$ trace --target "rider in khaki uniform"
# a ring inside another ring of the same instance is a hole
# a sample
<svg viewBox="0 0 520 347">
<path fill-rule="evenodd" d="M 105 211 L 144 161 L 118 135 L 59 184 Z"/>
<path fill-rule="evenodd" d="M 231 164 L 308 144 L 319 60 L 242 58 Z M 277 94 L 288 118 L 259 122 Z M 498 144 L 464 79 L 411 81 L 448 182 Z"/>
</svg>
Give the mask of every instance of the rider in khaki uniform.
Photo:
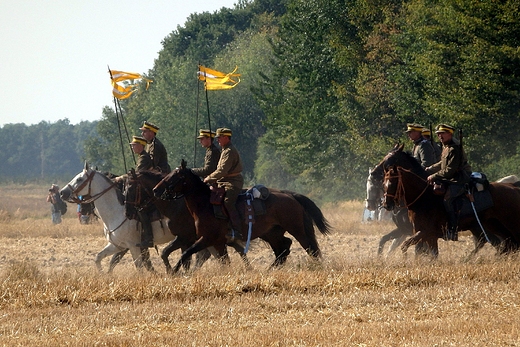
<svg viewBox="0 0 520 347">
<path fill-rule="evenodd" d="M 163 173 L 169 173 L 171 169 L 168 163 L 167 152 L 163 144 L 157 139 L 156 135 L 159 130 L 159 127 L 147 121 L 145 121 L 143 125 L 140 129 L 142 132 L 142 137 L 146 138 L 147 144 L 145 149 L 150 156 L 153 162 L 154 168 L 155 169 Z"/>
<path fill-rule="evenodd" d="M 441 160 L 437 163 L 425 169 L 430 175 L 427 180 L 431 185 L 439 181 L 448 185 L 444 198 L 445 207 L 448 213 L 448 227 L 445 239 L 456 241 L 458 240 L 457 228 L 458 212 L 461 206 L 455 206 L 457 203 L 457 198 L 465 193 L 465 185 L 470 182 L 471 172 L 471 168 L 467 161 L 466 156 L 459 142 L 453 135 L 455 129 L 451 126 L 445 124 L 441 124 L 436 127 L 436 132 L 443 145 Z"/>
<path fill-rule="evenodd" d="M 407 130 L 405 131 L 410 139 L 413 141 L 414 145 L 412 152 L 412 154 L 416 160 L 420 163 L 423 168 L 433 165 L 436 161 L 435 160 L 435 154 L 434 149 L 430 141 L 426 140 L 422 135 L 423 126 L 418 124 L 407 124 Z"/>
<path fill-rule="evenodd" d="M 206 152 L 204 160 L 204 166 L 200 168 L 193 168 L 191 171 L 200 177 L 204 178 L 216 170 L 220 157 L 221 153 L 217 146 L 215 145 L 213 140 L 215 136 L 215 132 L 208 130 L 204 129 L 200 129 L 198 138 L 202 146 L 206 148 Z"/>
<path fill-rule="evenodd" d="M 149 154 L 144 150 L 147 143 L 145 138 L 137 136 L 133 136 L 132 142 L 130 144 L 134 153 L 138 155 L 135 172 L 150 170 L 154 168 L 153 162 Z M 153 238 L 153 231 L 148 211 L 138 209 L 137 216 L 142 225 L 143 231 L 141 238 L 141 243 L 136 245 L 137 246 L 143 249 L 155 246 L 154 245 Z M 128 178 L 127 174 L 115 178 L 114 182 L 124 181 Z"/>
<path fill-rule="evenodd" d="M 219 161 L 216 170 L 209 175 L 204 180 L 205 183 L 216 183 L 219 188 L 223 187 L 226 192 L 224 201 L 224 205 L 229 215 L 233 231 L 228 236 L 228 243 L 242 238 L 241 231 L 242 221 L 235 205 L 238 196 L 241 192 L 244 182 L 243 177 L 241 173 L 243 169 L 242 161 L 238 152 L 231 142 L 232 131 L 227 128 L 219 128 L 216 132 L 216 137 L 222 149 Z"/>
<path fill-rule="evenodd" d="M 442 144 L 436 142 L 431 139 L 431 133 L 430 129 L 426 128 L 425 127 L 422 131 L 422 135 L 426 140 L 431 142 L 432 146 L 433 146 L 435 157 L 434 163 L 440 162 L 442 149 L 441 150 Z"/>
</svg>

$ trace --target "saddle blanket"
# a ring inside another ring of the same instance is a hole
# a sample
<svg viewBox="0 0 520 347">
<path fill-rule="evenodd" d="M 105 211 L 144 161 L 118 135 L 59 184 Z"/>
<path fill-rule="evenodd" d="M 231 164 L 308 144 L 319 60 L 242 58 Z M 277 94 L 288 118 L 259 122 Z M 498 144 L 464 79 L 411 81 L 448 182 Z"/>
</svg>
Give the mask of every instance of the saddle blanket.
<svg viewBox="0 0 520 347">
<path fill-rule="evenodd" d="M 475 210 L 479 212 L 492 207 L 494 205 L 492 200 L 491 193 L 487 190 L 480 191 L 474 190 L 473 194 Z M 459 217 L 461 218 L 465 217 L 474 216 L 474 212 L 469 200 L 466 196 L 463 200 L 463 204 L 461 209 Z"/>
<path fill-rule="evenodd" d="M 264 200 L 258 199 L 252 199 L 251 202 L 253 209 L 255 215 L 262 215 L 266 213 L 266 209 Z M 223 219 L 228 219 L 228 218 L 223 209 L 223 205 L 213 205 L 214 214 L 216 218 Z M 240 207 L 247 204 L 247 200 L 246 195 L 240 195 L 237 201 L 237 207 Z M 240 213 L 243 209 L 242 208 L 237 208 Z M 246 213 L 248 208 L 245 208 Z M 242 214 L 241 216 L 243 219 L 244 217 Z"/>
</svg>

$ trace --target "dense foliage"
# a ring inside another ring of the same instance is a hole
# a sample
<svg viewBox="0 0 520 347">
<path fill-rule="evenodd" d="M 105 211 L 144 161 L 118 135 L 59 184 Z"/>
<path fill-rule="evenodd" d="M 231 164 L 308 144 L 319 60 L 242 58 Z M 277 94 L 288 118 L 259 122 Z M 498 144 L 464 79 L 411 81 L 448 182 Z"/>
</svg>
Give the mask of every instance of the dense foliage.
<svg viewBox="0 0 520 347">
<path fill-rule="evenodd" d="M 418 122 L 427 126 L 445 122 L 463 129 L 465 148 L 474 170 L 484 171 L 491 179 L 519 173 L 520 157 L 519 150 L 520 70 L 520 3 L 514 1 L 432 0 L 284 0 L 238 1 L 236 8 L 190 15 L 184 27 L 179 26 L 166 37 L 153 68 L 145 74 L 154 81 L 149 91 L 143 88 L 131 98 L 121 103 L 125 124 L 132 136 L 146 119 L 162 127 L 158 135 L 169 151 L 170 165 L 175 167 L 183 157 L 194 166 L 202 164 L 203 151 L 194 139 L 198 128 L 230 127 L 234 131 L 233 141 L 239 149 L 244 160 L 247 183 L 262 183 L 274 187 L 297 189 L 314 197 L 328 200 L 362 198 L 367 171 L 398 141 L 409 141 L 403 132 L 407 122 Z M 97 126 L 97 135 L 86 140 L 85 153 L 89 161 L 107 171 L 120 172 L 126 169 L 121 152 L 118 120 L 113 109 L 106 107 Z M 242 75 L 240 84 L 232 90 L 205 92 L 196 77 L 198 63 L 227 73 L 237 67 Z M 126 166 L 132 166 L 130 150 L 125 146 Z"/>
</svg>

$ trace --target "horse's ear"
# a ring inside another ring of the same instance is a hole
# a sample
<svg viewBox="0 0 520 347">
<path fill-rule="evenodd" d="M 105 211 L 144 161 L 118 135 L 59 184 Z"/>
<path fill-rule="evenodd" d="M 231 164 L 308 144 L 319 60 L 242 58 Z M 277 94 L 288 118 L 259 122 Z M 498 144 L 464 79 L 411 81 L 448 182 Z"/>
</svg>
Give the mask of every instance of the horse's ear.
<svg viewBox="0 0 520 347">
<path fill-rule="evenodd" d="M 89 166 L 87 162 L 88 161 L 85 161 L 84 168 L 85 171 L 89 170 Z"/>
<path fill-rule="evenodd" d="M 398 151 L 403 151 L 404 146 L 404 142 L 403 144 L 399 146 Z"/>
<path fill-rule="evenodd" d="M 130 171 L 129 171 L 133 179 L 136 179 L 137 178 L 136 173 L 134 168 L 131 168 Z"/>
<path fill-rule="evenodd" d="M 181 161 L 181 169 L 184 169 L 182 170 L 186 169 L 187 163 L 183 158 Z"/>
</svg>

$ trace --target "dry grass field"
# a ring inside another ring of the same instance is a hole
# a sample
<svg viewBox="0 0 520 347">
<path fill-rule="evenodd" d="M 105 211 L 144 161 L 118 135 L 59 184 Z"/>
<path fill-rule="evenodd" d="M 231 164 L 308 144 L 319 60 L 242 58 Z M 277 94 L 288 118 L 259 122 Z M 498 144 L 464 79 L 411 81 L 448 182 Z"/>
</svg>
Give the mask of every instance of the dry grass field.
<svg viewBox="0 0 520 347">
<path fill-rule="evenodd" d="M 318 237 L 324 255 L 321 263 L 312 262 L 295 242 L 288 263 L 281 269 L 267 270 L 274 256 L 263 242 L 254 242 L 249 255 L 254 269 L 246 270 L 235 253 L 231 253 L 232 265 L 224 267 L 212 259 L 196 272 L 174 276 L 166 275 L 158 254 L 152 254 L 156 274 L 136 271 L 128 254 L 112 275 L 97 273 L 93 257 L 105 246 L 101 223 L 80 225 L 71 205 L 61 225 L 53 226 L 50 220 L 49 204 L 45 202 L 47 187 L 9 185 L 0 187 L 0 346 L 337 346 L 520 346 L 520 264 L 516 256 L 498 258 L 488 245 L 475 259 L 465 259 L 473 246 L 471 237 L 463 234 L 458 242 L 440 242 L 439 260 L 416 259 L 411 252 L 406 258 L 399 254 L 378 258 L 375 254 L 379 238 L 393 227 L 390 223 L 361 223 L 362 202 L 345 202 L 321 207 L 334 228 L 333 235 Z M 180 253 L 173 253 L 171 259 L 175 262 Z"/>
</svg>

